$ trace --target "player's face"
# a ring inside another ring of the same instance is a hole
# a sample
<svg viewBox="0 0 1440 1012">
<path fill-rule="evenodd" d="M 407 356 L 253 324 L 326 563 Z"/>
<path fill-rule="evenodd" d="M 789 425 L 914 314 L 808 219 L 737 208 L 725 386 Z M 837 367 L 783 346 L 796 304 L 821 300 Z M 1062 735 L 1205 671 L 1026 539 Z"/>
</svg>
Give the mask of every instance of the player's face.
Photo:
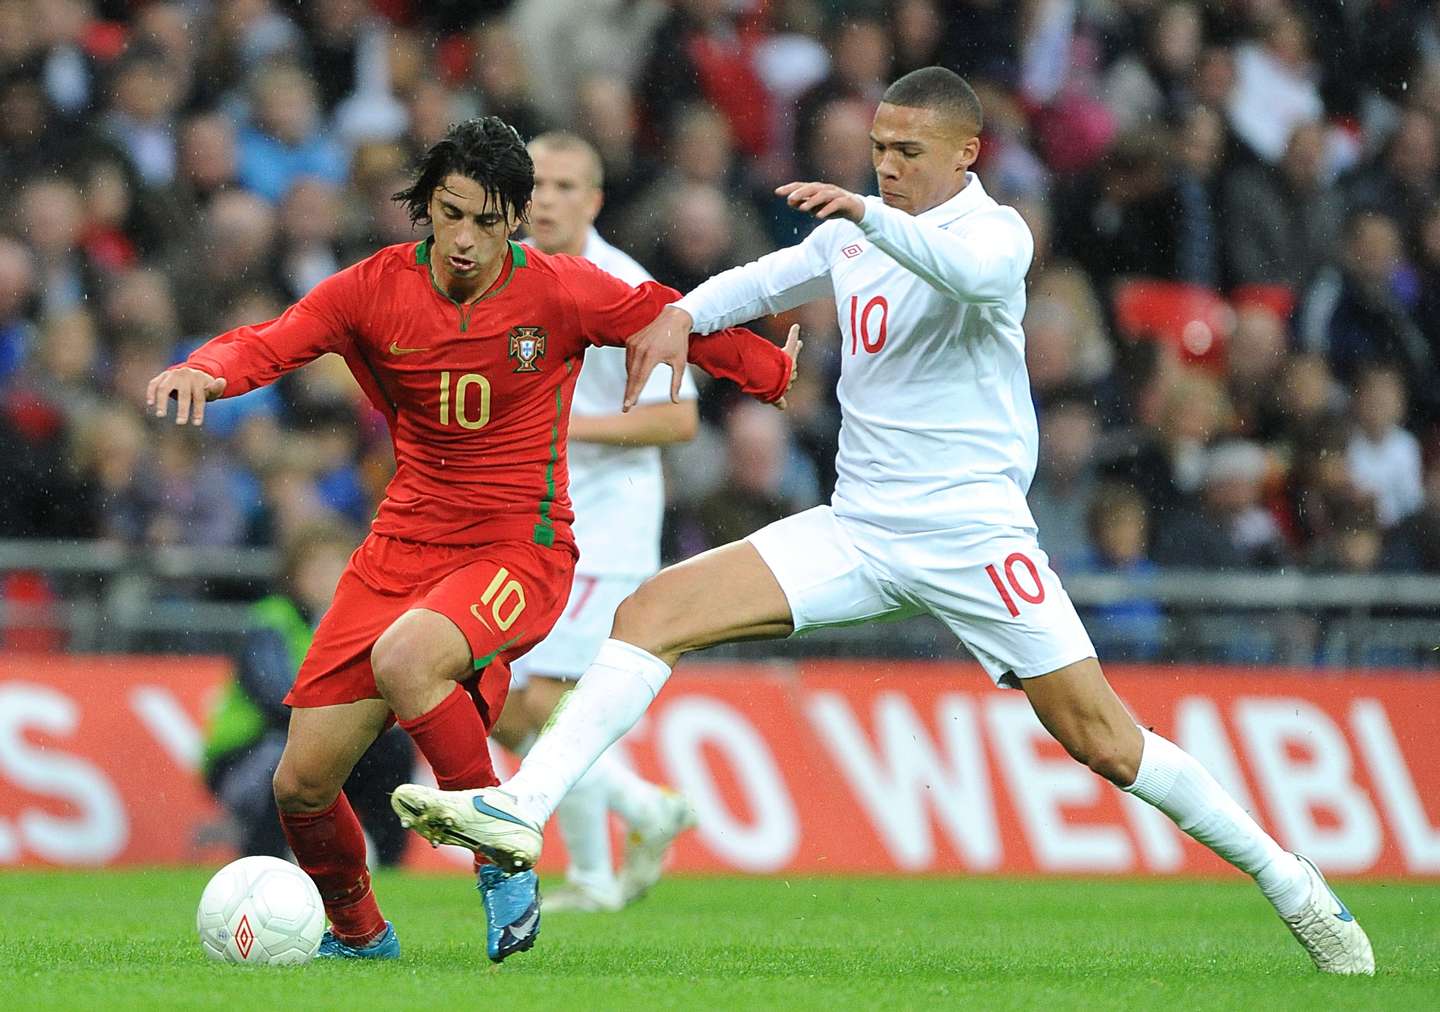
<svg viewBox="0 0 1440 1012">
<path fill-rule="evenodd" d="M 587 231 L 599 212 L 602 200 L 601 191 L 595 184 L 594 165 L 583 151 L 557 150 L 540 145 L 530 151 L 534 163 L 535 181 L 528 232 L 544 252 L 580 254 Z"/>
<path fill-rule="evenodd" d="M 454 286 L 465 288 L 483 278 L 491 278 L 507 249 L 507 241 L 518 225 L 518 220 L 492 205 L 483 187 L 473 179 L 452 173 L 432 192 L 429 209 L 434 235 L 432 259 L 437 282 L 447 290 Z"/>
<path fill-rule="evenodd" d="M 871 128 L 872 156 L 881 197 L 885 204 L 913 214 L 927 210 L 947 200 L 965 186 L 966 171 L 978 155 L 979 139 L 937 110 L 880 103 Z"/>
</svg>

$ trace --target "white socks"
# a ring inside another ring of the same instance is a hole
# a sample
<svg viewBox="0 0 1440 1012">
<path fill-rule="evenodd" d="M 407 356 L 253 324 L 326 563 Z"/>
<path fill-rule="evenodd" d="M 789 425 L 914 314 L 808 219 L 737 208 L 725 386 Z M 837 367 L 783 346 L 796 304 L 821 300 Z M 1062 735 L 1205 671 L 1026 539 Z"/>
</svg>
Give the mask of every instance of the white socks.
<svg viewBox="0 0 1440 1012">
<path fill-rule="evenodd" d="M 640 777 L 616 756 L 615 748 L 606 750 L 561 802 L 555 814 L 569 855 L 568 879 L 602 895 L 618 895 L 619 885 L 614 870 L 608 811 L 614 810 L 629 828 L 650 826 L 658 819 L 657 809 L 663 798 L 662 789 Z"/>
<path fill-rule="evenodd" d="M 567 794 L 558 806 L 556 817 L 569 857 L 567 879 L 593 893 L 618 899 L 618 882 L 614 871 L 605 784 L 594 776 L 593 768 Z"/>
<path fill-rule="evenodd" d="M 1252 877 L 1283 918 L 1297 914 L 1309 898 L 1310 878 L 1295 856 L 1284 851 L 1194 758 L 1166 739 L 1142 728 L 1143 750 L 1136 781 L 1125 790 L 1159 809 L 1174 821 L 1180 829 Z"/>
<path fill-rule="evenodd" d="M 562 700 L 515 775 L 501 787 L 518 800 L 522 815 L 537 825 L 544 825 L 566 794 L 609 747 L 634 726 L 669 677 L 671 668 L 649 652 L 620 640 L 607 639 L 576 686 Z"/>
</svg>

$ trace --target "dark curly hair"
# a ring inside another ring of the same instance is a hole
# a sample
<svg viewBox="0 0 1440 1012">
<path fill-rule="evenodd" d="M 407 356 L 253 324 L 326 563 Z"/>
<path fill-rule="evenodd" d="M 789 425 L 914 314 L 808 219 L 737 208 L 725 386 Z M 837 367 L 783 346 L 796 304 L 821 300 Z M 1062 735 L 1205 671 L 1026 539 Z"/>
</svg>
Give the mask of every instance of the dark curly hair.
<svg viewBox="0 0 1440 1012">
<path fill-rule="evenodd" d="M 415 180 L 409 188 L 393 194 L 392 199 L 408 206 L 410 219 L 417 224 L 430 224 L 429 201 L 435 189 L 452 173 L 476 181 L 485 191 L 492 206 L 522 221 L 528 221 L 527 209 L 534 185 L 534 167 L 525 144 L 516 130 L 497 116 L 484 116 L 453 124 L 442 139 L 429 148 L 417 163 Z"/>
</svg>

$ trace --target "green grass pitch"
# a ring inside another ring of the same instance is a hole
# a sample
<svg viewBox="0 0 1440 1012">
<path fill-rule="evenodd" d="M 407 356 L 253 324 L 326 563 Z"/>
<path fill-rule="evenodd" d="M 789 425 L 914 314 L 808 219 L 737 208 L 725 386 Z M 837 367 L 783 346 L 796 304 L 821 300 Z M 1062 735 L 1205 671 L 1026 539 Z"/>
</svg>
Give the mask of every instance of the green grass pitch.
<svg viewBox="0 0 1440 1012">
<path fill-rule="evenodd" d="M 118 873 L 0 873 L 0 1005 L 8 1009 L 333 1008 L 356 1012 L 395 1008 L 520 1010 L 626 1008 L 912 1009 L 1204 1008 L 1231 1009 L 1440 1008 L 1440 884 L 1345 884 L 1341 892 L 1370 932 L 1380 969 L 1374 980 L 1319 976 L 1255 890 L 1241 881 L 699 878 L 666 880 L 648 900 L 616 915 L 549 915 L 536 948 L 493 969 L 484 958 L 479 903 L 464 879 L 389 873 L 376 877 L 383 908 L 396 923 L 406 955 L 390 964 L 317 964 L 285 969 L 238 968 L 206 961 L 193 934 L 193 914 L 206 872 L 165 870 Z"/>
</svg>

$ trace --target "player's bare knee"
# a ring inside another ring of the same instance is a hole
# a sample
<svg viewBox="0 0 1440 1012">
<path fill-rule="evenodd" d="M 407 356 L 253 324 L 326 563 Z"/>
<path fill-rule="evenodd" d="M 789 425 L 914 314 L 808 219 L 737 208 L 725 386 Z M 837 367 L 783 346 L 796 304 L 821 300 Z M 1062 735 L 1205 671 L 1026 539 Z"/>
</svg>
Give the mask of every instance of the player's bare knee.
<svg viewBox="0 0 1440 1012">
<path fill-rule="evenodd" d="M 657 592 L 652 581 L 648 581 L 622 601 L 616 612 L 611 636 L 660 656 L 672 652 L 679 644 L 674 642 L 675 623 L 668 614 L 667 599 L 663 591 Z"/>
<path fill-rule="evenodd" d="M 1117 736 L 1106 734 L 1097 734 L 1083 737 L 1076 748 L 1067 747 L 1068 752 L 1098 775 L 1119 786 L 1128 786 L 1134 782 L 1138 769 L 1138 756 L 1131 755 L 1126 743 Z"/>
<path fill-rule="evenodd" d="M 435 660 L 432 652 L 414 630 L 397 623 L 383 633 L 372 648 L 371 665 L 377 687 L 388 700 L 396 693 L 403 693 L 441 677 L 435 671 Z"/>
<path fill-rule="evenodd" d="M 339 788 L 327 779 L 307 776 L 303 771 L 282 763 L 277 769 L 272 779 L 272 786 L 277 806 L 280 811 L 290 813 L 320 812 L 329 807 L 338 796 Z"/>
</svg>

